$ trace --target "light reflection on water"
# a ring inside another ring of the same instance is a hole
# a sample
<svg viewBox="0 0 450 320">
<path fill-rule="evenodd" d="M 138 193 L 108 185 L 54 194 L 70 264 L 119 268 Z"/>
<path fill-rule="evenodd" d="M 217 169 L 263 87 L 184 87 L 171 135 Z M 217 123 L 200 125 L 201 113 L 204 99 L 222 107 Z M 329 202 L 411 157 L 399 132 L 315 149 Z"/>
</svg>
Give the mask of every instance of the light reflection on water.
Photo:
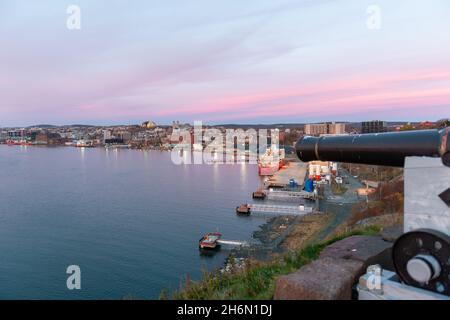
<svg viewBox="0 0 450 320">
<path fill-rule="evenodd" d="M 197 247 L 198 239 L 206 232 L 219 230 L 229 239 L 250 240 L 252 232 L 265 220 L 257 217 L 240 218 L 235 215 L 235 206 L 249 201 L 252 193 L 260 184 L 256 166 L 243 164 L 229 165 L 173 165 L 169 152 L 130 150 L 106 150 L 101 148 L 45 147 L 16 147 L 0 146 L 0 251 L 2 255 L 0 266 L 0 299 L 119 299 L 127 295 L 145 298 L 157 298 L 161 288 L 177 288 L 182 277 L 188 273 L 194 279 L 199 277 L 202 268 L 210 269 L 220 266 L 226 256 L 226 250 L 211 257 L 200 256 Z M 82 291 L 70 291 L 66 289 L 66 267 L 77 263 L 82 269 Z"/>
</svg>

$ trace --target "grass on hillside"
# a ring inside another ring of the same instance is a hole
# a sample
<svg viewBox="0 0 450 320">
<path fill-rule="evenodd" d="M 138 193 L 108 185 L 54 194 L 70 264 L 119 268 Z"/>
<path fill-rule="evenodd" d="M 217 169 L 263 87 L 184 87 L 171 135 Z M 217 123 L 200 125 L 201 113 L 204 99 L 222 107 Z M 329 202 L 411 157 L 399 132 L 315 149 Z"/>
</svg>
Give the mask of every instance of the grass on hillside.
<svg viewBox="0 0 450 320">
<path fill-rule="evenodd" d="M 240 270 L 235 272 L 225 274 L 204 272 L 202 279 L 197 282 L 190 282 L 186 284 L 186 287 L 178 291 L 173 294 L 173 299 L 180 300 L 253 300 L 273 299 L 275 287 L 275 280 L 280 276 L 294 272 L 304 265 L 318 258 L 319 254 L 327 245 L 353 235 L 374 235 L 379 233 L 379 228 L 372 226 L 362 229 L 356 230 L 336 236 L 330 240 L 318 244 L 310 245 L 299 251 L 287 254 L 282 260 L 265 263 L 254 263 L 246 266 L 244 270 Z M 160 299 L 168 299 L 167 292 L 162 292 Z"/>
</svg>

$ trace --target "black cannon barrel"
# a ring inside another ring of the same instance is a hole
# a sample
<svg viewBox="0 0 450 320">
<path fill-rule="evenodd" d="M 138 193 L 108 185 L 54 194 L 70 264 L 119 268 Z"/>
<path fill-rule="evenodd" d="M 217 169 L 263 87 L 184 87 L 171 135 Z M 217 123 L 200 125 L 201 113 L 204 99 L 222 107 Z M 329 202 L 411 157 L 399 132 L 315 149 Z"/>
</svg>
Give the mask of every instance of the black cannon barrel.
<svg viewBox="0 0 450 320">
<path fill-rule="evenodd" d="M 335 136 L 328 136 L 316 137 L 306 136 L 300 139 L 296 144 L 296 152 L 299 159 L 305 162 L 316 160 L 391 166 L 404 166 L 405 157 L 412 156 L 442 157 L 444 162 L 448 161 L 450 140 L 449 135 L 450 130 L 448 128 L 441 130 L 426 130 L 384 133 L 362 134 Z"/>
</svg>

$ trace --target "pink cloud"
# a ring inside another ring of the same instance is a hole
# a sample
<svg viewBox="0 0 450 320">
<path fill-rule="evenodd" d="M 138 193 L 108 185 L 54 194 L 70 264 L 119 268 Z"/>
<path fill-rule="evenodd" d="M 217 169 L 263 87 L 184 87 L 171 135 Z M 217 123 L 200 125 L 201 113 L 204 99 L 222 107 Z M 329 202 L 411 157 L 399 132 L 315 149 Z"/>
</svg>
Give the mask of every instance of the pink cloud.
<svg viewBox="0 0 450 320">
<path fill-rule="evenodd" d="M 373 109 L 406 108 L 427 105 L 444 105 L 450 101 L 450 69 L 431 68 L 425 69 L 409 70 L 395 73 L 381 74 L 369 74 L 348 76 L 339 74 L 331 75 L 325 80 L 317 80 L 304 86 L 294 86 L 261 90 L 263 93 L 256 92 L 252 94 L 234 95 L 226 95 L 222 98 L 213 97 L 195 105 L 188 105 L 182 108 L 176 108 L 158 111 L 158 116 L 173 116 L 183 114 L 206 117 L 207 119 L 220 120 L 220 116 L 234 119 L 247 118 L 249 114 L 255 117 L 283 116 L 293 115 L 320 114 L 325 115 L 333 110 L 347 113 Z"/>
</svg>

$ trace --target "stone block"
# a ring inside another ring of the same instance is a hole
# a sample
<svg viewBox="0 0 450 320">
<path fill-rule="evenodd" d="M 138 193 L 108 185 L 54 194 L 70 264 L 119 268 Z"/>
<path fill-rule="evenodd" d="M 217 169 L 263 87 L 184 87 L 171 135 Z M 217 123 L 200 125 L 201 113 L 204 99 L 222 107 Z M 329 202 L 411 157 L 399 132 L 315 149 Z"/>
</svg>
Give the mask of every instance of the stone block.
<svg viewBox="0 0 450 320">
<path fill-rule="evenodd" d="M 398 226 L 394 226 L 385 228 L 380 232 L 380 236 L 381 236 L 383 240 L 390 242 L 395 242 L 395 240 L 403 234 L 403 227 L 399 225 Z"/>
<path fill-rule="evenodd" d="M 347 300 L 351 299 L 352 291 L 352 286 L 364 272 L 364 263 L 360 261 L 337 258 L 325 257 L 317 260 L 303 267 L 296 272 L 289 275 L 279 277 L 276 282 L 276 289 L 274 299 L 279 300 Z"/>
<path fill-rule="evenodd" d="M 329 257 L 337 259 L 343 259 L 360 261 L 364 263 L 364 267 L 366 268 L 370 265 L 375 264 L 380 264 L 384 267 L 390 263 L 390 250 L 392 246 L 392 243 L 385 241 L 380 236 L 352 236 L 336 242 L 328 246 L 321 252 L 320 257 L 321 258 Z"/>
</svg>

